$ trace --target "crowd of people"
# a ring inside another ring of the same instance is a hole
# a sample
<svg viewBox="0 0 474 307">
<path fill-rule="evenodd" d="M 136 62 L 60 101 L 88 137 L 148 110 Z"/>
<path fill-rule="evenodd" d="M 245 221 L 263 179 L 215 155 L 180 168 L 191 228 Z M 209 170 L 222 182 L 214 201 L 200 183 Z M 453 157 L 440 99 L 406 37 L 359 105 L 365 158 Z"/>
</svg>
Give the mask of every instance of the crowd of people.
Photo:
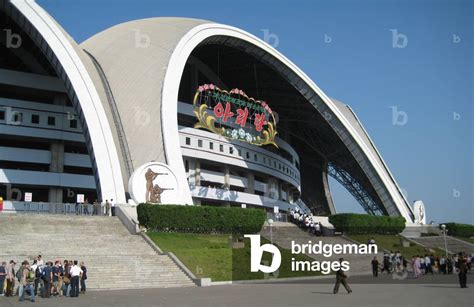
<svg viewBox="0 0 474 307">
<path fill-rule="evenodd" d="M 86 293 L 87 269 L 83 261 L 79 265 L 77 260 L 51 261 L 44 262 L 42 256 L 39 255 L 30 263 L 27 259 L 22 262 L 18 269 L 16 267 L 17 263 L 11 259 L 9 263 L 3 262 L 0 267 L 0 296 L 18 296 L 20 301 L 24 300 L 26 295 L 28 296 L 33 303 L 38 294 L 44 298 L 63 296 L 72 297 L 78 297 L 80 293 Z"/>
<path fill-rule="evenodd" d="M 404 257 L 399 251 L 391 252 L 389 253 L 385 253 L 381 264 L 375 255 L 371 263 L 373 276 L 377 278 L 379 270 L 381 273 L 385 272 L 389 274 L 396 273 L 404 273 L 409 272 L 413 273 L 414 277 L 418 278 L 423 275 L 432 274 L 452 274 L 457 273 L 459 276 L 459 280 L 461 288 L 466 288 L 467 273 L 470 272 L 474 263 L 474 254 L 469 255 L 469 254 L 462 252 L 448 257 L 431 254 L 419 255 L 415 255 L 409 260 Z"/>
<path fill-rule="evenodd" d="M 311 213 L 307 213 L 298 208 L 290 210 L 290 222 L 295 224 L 302 229 L 317 236 L 323 236 L 323 226 L 320 222 L 316 221 L 315 217 Z"/>
<path fill-rule="evenodd" d="M 116 204 L 112 198 L 109 202 L 108 198 L 105 202 L 101 203 L 97 200 L 96 200 L 91 204 L 87 198 L 81 203 L 77 202 L 75 205 L 74 212 L 78 215 L 96 215 L 111 216 L 115 216 L 115 208 Z"/>
</svg>

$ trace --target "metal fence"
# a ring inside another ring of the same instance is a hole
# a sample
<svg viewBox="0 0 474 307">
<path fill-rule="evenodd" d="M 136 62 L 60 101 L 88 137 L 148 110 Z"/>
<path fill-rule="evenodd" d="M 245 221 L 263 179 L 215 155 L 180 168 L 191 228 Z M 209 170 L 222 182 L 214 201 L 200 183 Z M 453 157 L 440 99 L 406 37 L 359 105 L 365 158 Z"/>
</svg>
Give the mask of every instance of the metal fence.
<svg viewBox="0 0 474 307">
<path fill-rule="evenodd" d="M 58 203 L 36 202 L 25 202 L 13 201 L 4 206 L 3 211 L 10 212 L 26 213 L 39 214 L 62 214 L 66 215 L 70 214 L 83 215 L 105 215 L 106 211 L 104 204 L 92 205 L 94 204 Z"/>
</svg>

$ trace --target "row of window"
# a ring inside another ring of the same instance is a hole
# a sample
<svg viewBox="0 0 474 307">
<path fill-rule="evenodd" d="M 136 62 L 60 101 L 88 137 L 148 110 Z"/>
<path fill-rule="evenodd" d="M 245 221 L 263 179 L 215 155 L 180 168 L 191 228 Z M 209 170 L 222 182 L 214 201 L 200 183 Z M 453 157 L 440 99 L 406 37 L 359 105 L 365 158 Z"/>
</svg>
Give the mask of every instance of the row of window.
<svg viewBox="0 0 474 307">
<path fill-rule="evenodd" d="M 278 148 L 278 149 L 272 146 L 267 146 L 269 147 L 264 148 L 274 154 L 278 155 L 289 161 L 290 163 L 295 165 L 298 170 L 299 168 L 299 162 L 293 157 L 294 156 L 282 148 Z M 178 125 L 181 126 L 185 127 L 194 128 L 194 124 L 196 123 L 196 119 L 194 116 L 190 116 L 185 114 L 179 113 L 178 116 Z M 221 125 L 224 126 L 226 125 Z M 226 126 L 229 127 L 231 126 Z"/>
<path fill-rule="evenodd" d="M 6 120 L 12 124 L 16 124 L 17 125 L 23 123 L 40 124 L 40 117 L 42 117 L 38 114 L 31 114 L 30 120 L 25 122 L 24 114 L 21 112 L 16 111 L 12 111 L 11 116 L 11 118 L 7 119 L 6 118 L 6 111 L 4 110 L 0 110 L 0 120 Z M 56 117 L 54 116 L 46 116 L 46 124 L 49 126 L 56 126 Z M 76 129 L 78 125 L 77 119 L 70 119 L 68 120 L 69 124 L 69 128 Z"/>
<path fill-rule="evenodd" d="M 249 160 L 253 159 L 253 161 L 262 163 L 267 166 L 271 167 L 285 173 L 290 176 L 297 180 L 300 180 L 296 172 L 284 164 L 283 164 L 277 160 L 255 153 L 252 153 L 248 151 L 242 151 L 240 148 L 236 150 L 231 146 L 225 146 L 222 144 L 217 144 L 214 147 L 214 142 L 210 141 L 206 143 L 208 143 L 208 149 L 213 151 L 218 149 L 219 152 L 224 153 L 226 152 L 225 147 L 227 147 L 228 154 L 233 155 L 237 154 L 238 156 Z M 197 148 L 204 148 L 204 141 L 201 139 L 197 139 Z M 191 146 L 192 141 L 190 137 L 185 137 L 185 145 Z"/>
</svg>

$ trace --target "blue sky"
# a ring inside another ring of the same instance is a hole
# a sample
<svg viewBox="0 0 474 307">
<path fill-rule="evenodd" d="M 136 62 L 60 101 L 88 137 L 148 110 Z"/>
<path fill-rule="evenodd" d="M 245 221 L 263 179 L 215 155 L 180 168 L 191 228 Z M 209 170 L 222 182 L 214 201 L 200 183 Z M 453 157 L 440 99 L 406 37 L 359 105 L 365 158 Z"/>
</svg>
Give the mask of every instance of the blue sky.
<svg viewBox="0 0 474 307">
<path fill-rule="evenodd" d="M 279 44 L 275 47 L 307 73 L 326 94 L 350 105 L 363 123 L 410 202 L 419 199 L 424 201 L 429 221 L 453 221 L 474 223 L 473 146 L 474 139 L 473 112 L 473 2 L 456 0 L 436 1 L 339 1 L 335 0 L 315 1 L 246 1 L 207 1 L 95 0 L 73 1 L 37 0 L 78 42 L 115 24 L 135 19 L 163 16 L 177 16 L 207 19 L 241 28 L 263 39 L 266 32 L 278 37 Z M 361 211 L 360 206 L 334 181 L 331 186 L 338 211 Z M 399 36 L 395 43 L 399 48 L 393 48 L 395 33 Z"/>
</svg>

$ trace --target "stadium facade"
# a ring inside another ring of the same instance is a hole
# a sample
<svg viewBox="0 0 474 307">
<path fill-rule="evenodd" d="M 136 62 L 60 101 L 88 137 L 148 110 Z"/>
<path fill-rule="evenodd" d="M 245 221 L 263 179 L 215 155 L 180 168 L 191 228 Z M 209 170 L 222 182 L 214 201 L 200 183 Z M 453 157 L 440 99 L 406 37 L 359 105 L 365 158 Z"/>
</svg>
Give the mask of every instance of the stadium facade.
<svg viewBox="0 0 474 307">
<path fill-rule="evenodd" d="M 82 192 L 89 199 L 113 199 L 119 203 L 148 201 L 155 191 L 163 203 L 196 204 L 277 208 L 284 210 L 296 205 L 309 207 L 316 215 L 335 213 L 327 176 L 332 176 L 348 190 L 368 213 L 404 217 L 410 222 L 414 221 L 414 212 L 352 108 L 324 94 L 305 73 L 278 51 L 258 38 L 238 28 L 202 20 L 182 18 L 150 18 L 119 24 L 95 35 L 78 45 L 52 17 L 32 0 L 0 0 L 1 28 L 0 52 L 0 193 L 8 201 L 22 200 L 24 192 L 31 192 L 33 202 L 75 202 L 74 195 Z"/>
</svg>

